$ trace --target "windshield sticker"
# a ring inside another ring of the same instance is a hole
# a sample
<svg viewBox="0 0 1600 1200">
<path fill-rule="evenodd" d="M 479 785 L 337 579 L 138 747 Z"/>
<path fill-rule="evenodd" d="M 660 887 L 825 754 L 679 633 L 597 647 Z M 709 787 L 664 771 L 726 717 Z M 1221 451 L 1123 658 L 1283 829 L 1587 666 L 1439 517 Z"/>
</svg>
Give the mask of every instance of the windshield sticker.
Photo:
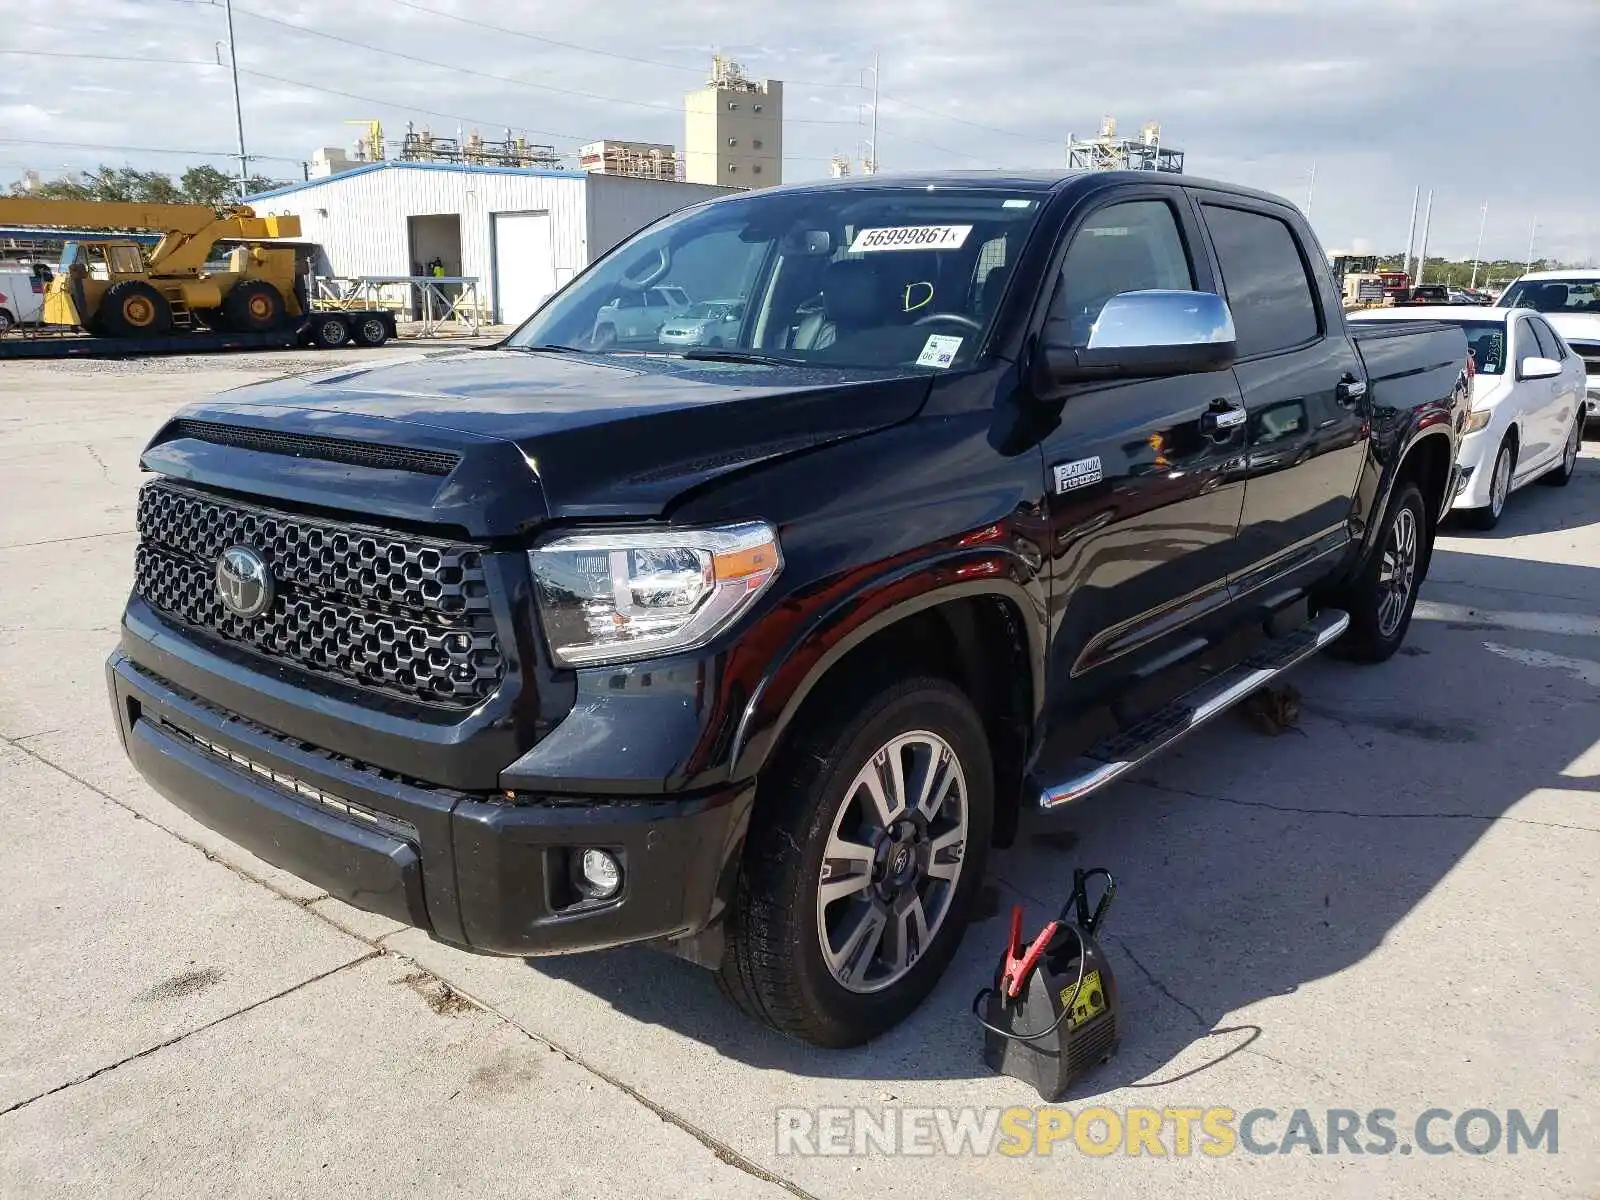
<svg viewBox="0 0 1600 1200">
<path fill-rule="evenodd" d="M 916 365 L 945 369 L 950 367 L 964 340 L 961 336 L 941 335 L 930 335 L 924 347 L 916 361 Z"/>
<path fill-rule="evenodd" d="M 963 245 L 972 229 L 971 225 L 939 225 L 866 228 L 858 232 L 849 248 L 850 254 L 882 251 L 932 249 L 939 250 L 957 249 Z"/>
</svg>

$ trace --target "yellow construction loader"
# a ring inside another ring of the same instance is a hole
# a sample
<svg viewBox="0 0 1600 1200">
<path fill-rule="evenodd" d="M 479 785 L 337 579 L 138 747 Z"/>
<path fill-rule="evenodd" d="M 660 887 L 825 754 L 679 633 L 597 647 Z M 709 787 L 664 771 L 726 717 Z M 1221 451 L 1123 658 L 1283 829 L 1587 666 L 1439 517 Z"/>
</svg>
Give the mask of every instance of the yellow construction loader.
<svg viewBox="0 0 1600 1200">
<path fill-rule="evenodd" d="M 295 248 L 265 244 L 260 239 L 300 237 L 300 224 L 297 216 L 258 216 L 248 206 L 170 205 L 0 197 L 0 223 L 58 230 L 100 230 L 94 237 L 66 241 L 60 265 L 46 292 L 43 319 L 47 325 L 74 326 L 108 337 L 146 337 L 204 328 L 234 332 L 265 332 L 305 315 L 305 297 L 298 285 Z M 159 232 L 160 241 L 148 251 L 135 240 L 103 235 L 106 230 Z M 236 243 L 219 262 L 210 260 L 219 243 Z"/>
</svg>

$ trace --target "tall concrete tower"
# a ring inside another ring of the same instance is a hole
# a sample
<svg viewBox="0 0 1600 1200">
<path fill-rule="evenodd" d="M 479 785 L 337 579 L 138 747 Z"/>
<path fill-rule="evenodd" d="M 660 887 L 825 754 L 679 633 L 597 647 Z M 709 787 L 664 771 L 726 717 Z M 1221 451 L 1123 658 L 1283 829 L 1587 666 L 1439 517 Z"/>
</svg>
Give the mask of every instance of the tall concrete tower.
<svg viewBox="0 0 1600 1200">
<path fill-rule="evenodd" d="M 686 95 L 685 178 L 687 182 L 747 188 L 771 186 L 782 182 L 782 82 L 777 80 L 755 81 L 745 77 L 737 63 L 719 54 L 713 60 L 713 71 L 704 89 Z"/>
</svg>

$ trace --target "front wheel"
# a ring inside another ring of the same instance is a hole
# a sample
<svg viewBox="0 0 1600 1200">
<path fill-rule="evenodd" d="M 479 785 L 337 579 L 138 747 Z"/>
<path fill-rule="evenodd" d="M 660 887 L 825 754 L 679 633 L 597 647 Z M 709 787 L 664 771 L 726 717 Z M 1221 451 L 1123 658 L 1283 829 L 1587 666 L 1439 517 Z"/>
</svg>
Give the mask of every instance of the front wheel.
<svg viewBox="0 0 1600 1200">
<path fill-rule="evenodd" d="M 1564 445 L 1562 458 L 1559 464 L 1540 478 L 1542 484 L 1555 487 L 1563 487 L 1567 485 L 1575 472 L 1585 420 L 1584 413 L 1580 410 L 1574 417 L 1567 439 Z"/>
<path fill-rule="evenodd" d="M 1499 523 L 1511 490 L 1511 483 L 1515 467 L 1516 451 L 1509 434 L 1497 450 L 1491 475 L 1489 502 L 1486 506 L 1466 510 L 1463 517 L 1471 527 L 1483 531 L 1491 530 Z"/>
<path fill-rule="evenodd" d="M 992 827 L 994 794 L 992 763 L 983 725 L 965 694 L 946 680 L 928 677 L 886 683 L 852 705 L 840 689 L 829 704 L 814 706 L 807 722 L 762 777 L 727 930 L 729 940 L 718 980 L 725 994 L 745 1011 L 785 1034 L 824 1047 L 858 1046 L 890 1029 L 912 1012 L 935 986 L 958 946 L 982 877 Z"/>
<path fill-rule="evenodd" d="M 1408 480 L 1398 484 L 1387 511 L 1378 546 L 1355 580 L 1346 588 L 1335 606 L 1346 608 L 1350 615 L 1349 631 L 1334 645 L 1340 657 L 1375 664 L 1390 659 L 1404 641 L 1426 570 L 1430 535 L 1423 496 L 1415 483 Z"/>
</svg>

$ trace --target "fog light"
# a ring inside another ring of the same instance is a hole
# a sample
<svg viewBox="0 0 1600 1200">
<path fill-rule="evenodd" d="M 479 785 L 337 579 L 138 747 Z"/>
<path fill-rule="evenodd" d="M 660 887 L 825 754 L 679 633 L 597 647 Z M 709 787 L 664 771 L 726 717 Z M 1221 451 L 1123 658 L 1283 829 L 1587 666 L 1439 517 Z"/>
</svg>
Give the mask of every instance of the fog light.
<svg viewBox="0 0 1600 1200">
<path fill-rule="evenodd" d="M 590 848 L 582 852 L 580 871 L 583 889 L 593 899 L 604 899 L 615 895 L 620 888 L 622 880 L 622 868 L 615 856 L 605 850 Z"/>
</svg>

